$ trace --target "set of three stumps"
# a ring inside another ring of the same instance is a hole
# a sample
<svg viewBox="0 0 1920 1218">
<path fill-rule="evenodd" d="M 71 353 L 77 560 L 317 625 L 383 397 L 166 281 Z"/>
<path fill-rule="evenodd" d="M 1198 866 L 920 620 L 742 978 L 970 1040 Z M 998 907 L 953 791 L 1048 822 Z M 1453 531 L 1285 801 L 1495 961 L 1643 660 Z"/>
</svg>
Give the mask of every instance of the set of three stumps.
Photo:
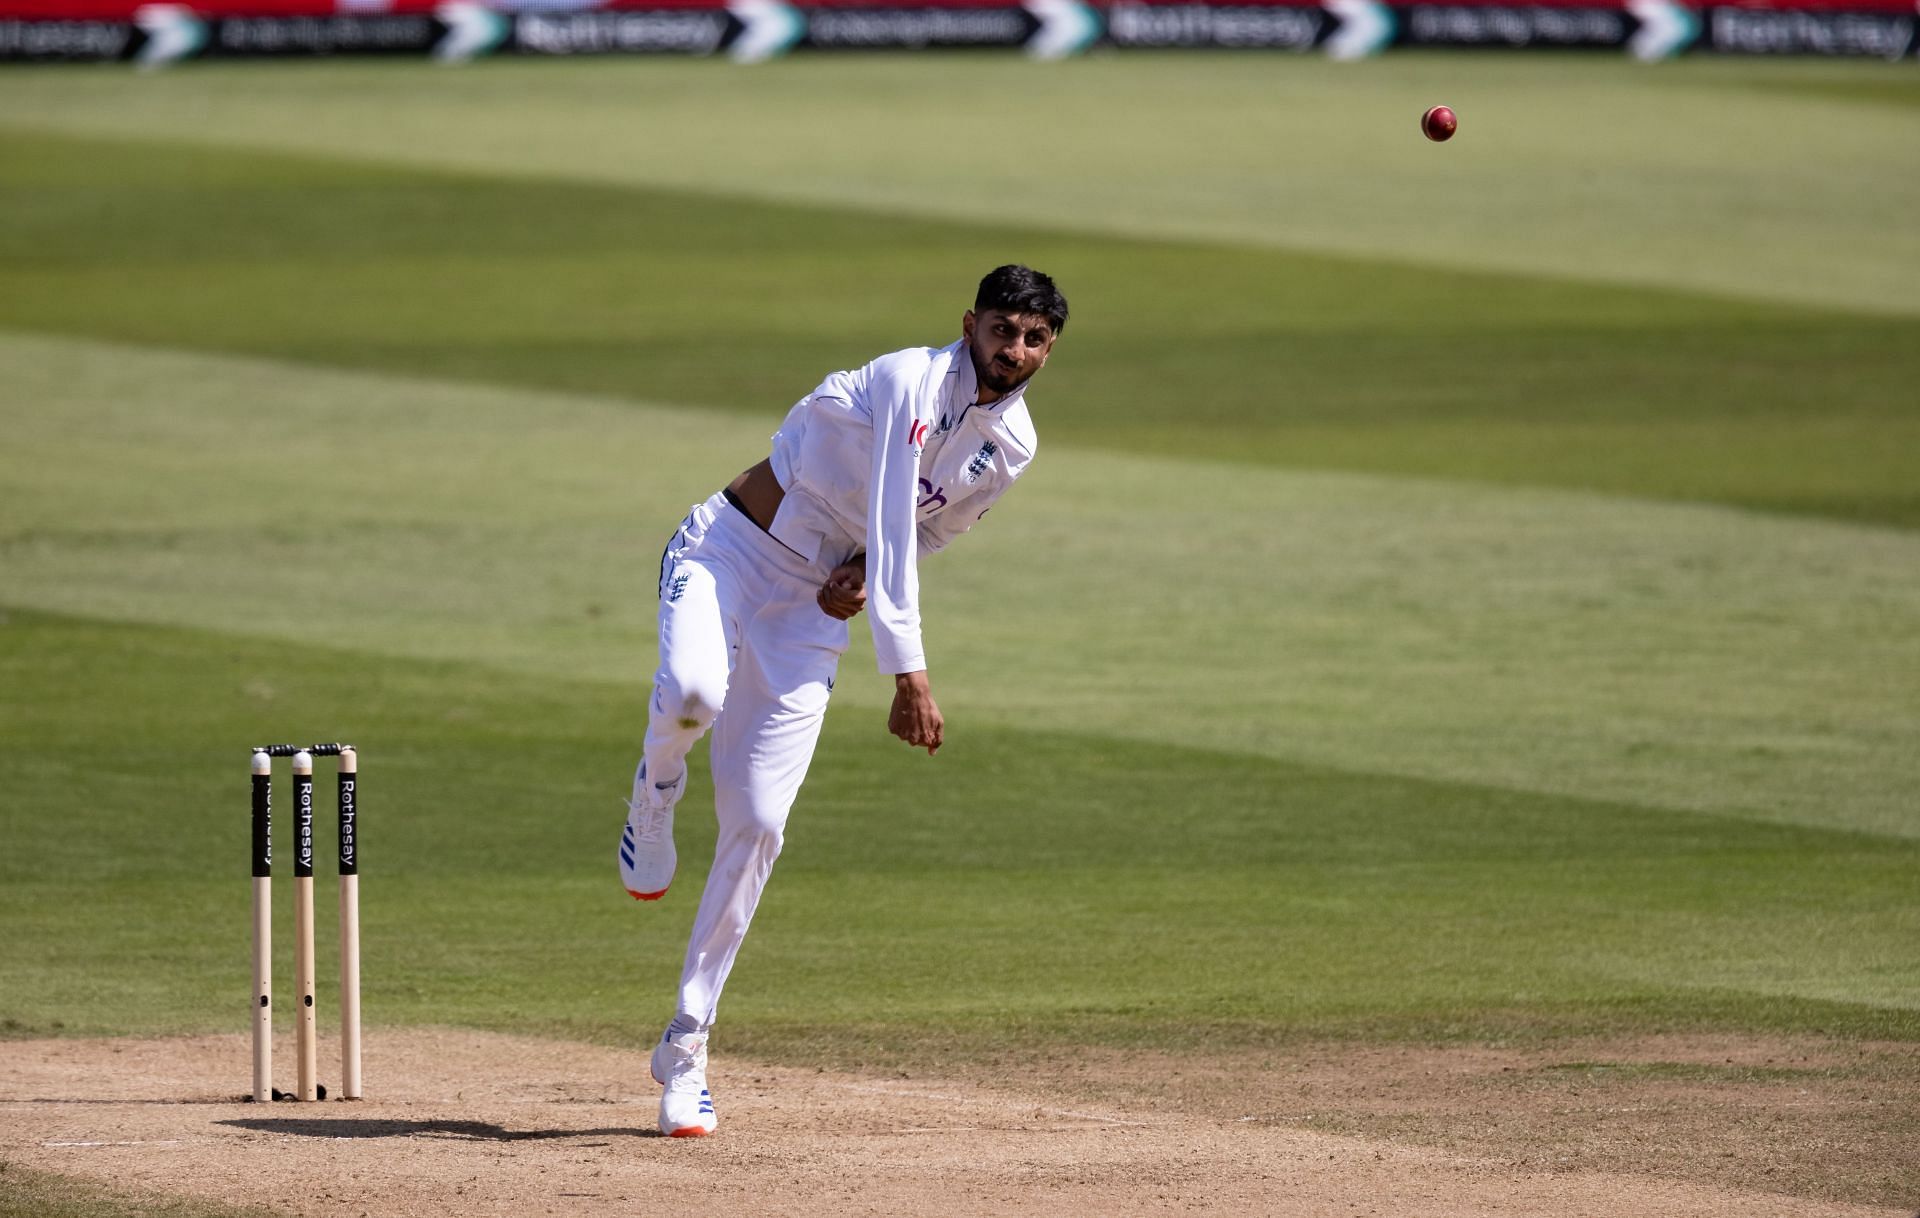
<svg viewBox="0 0 1920 1218">
<path fill-rule="evenodd" d="M 357 753 L 352 745 L 334 744 L 257 746 L 252 751 L 252 867 L 253 1058 L 252 1101 L 325 1099 L 327 1089 L 318 1081 L 314 911 L 313 760 L 316 755 L 337 757 L 341 1069 L 339 1099 L 361 1099 L 360 957 L 358 892 Z M 295 957 L 297 1086 L 291 1093 L 272 1087 L 273 1026 L 272 979 L 272 759 L 290 756 L 294 810 Z"/>
</svg>

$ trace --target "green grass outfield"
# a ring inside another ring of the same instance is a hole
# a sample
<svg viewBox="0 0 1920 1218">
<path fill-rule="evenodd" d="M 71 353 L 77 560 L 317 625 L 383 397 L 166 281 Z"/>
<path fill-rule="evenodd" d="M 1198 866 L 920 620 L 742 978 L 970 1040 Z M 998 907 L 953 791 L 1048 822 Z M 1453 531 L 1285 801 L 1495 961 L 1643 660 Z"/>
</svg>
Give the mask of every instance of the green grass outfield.
<svg viewBox="0 0 1920 1218">
<path fill-rule="evenodd" d="M 664 1018 L 712 829 L 697 783 L 679 834 L 689 873 L 660 908 L 620 893 L 612 853 L 645 708 L 657 550 L 684 507 L 756 457 L 783 409 L 828 370 L 951 333 L 982 270 L 1021 257 L 1060 275 L 1076 315 L 1034 396 L 1043 457 L 987 527 L 926 567 L 930 653 L 951 741 L 933 761 L 893 743 L 861 629 L 780 866 L 722 1011 L 724 1046 L 798 1060 L 950 1062 L 1037 1044 L 1253 1044 L 1319 1035 L 1442 1039 L 1696 1028 L 1920 1038 L 1920 213 L 1920 81 L 1907 65 L 1687 62 L 1650 68 L 1588 58 L 1414 57 L 1357 65 L 1229 55 L 1108 58 L 1044 67 L 984 56 L 816 59 L 749 69 L 686 63 L 208 66 L 166 74 L 32 69 L 0 76 L 0 1018 L 6 1036 L 238 1030 L 247 1004 L 244 746 L 274 738 L 351 738 L 363 748 L 367 1021 L 373 1027 L 441 1022 L 644 1044 Z M 1445 99 L 1463 114 L 1453 145 L 1418 139 L 1420 105 Z"/>
</svg>

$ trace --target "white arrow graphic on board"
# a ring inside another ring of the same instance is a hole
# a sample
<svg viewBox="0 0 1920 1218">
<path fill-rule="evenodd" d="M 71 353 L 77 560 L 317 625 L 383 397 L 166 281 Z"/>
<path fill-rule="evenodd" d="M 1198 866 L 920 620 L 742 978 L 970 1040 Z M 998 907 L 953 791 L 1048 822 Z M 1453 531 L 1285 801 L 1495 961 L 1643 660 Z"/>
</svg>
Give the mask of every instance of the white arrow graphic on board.
<svg viewBox="0 0 1920 1218">
<path fill-rule="evenodd" d="M 1395 31 L 1395 20 L 1390 10 L 1376 0 L 1324 0 L 1323 8 L 1337 18 L 1339 24 L 1324 45 L 1325 52 L 1332 58 L 1340 60 L 1353 60 L 1373 55 L 1381 51 L 1392 38 Z"/>
<path fill-rule="evenodd" d="M 1041 59 L 1057 59 L 1080 53 L 1097 39 L 1101 31 L 1100 18 L 1090 6 L 1075 0 L 1028 0 L 1023 7 L 1041 24 L 1027 42 L 1025 49 L 1030 56 Z"/>
<path fill-rule="evenodd" d="M 463 62 L 492 51 L 505 39 L 508 31 L 508 20 L 504 15 L 482 5 L 469 3 L 450 3 L 439 6 L 433 15 L 447 27 L 447 32 L 433 50 L 434 57 L 444 62 Z"/>
<path fill-rule="evenodd" d="M 728 12 L 745 27 L 728 49 L 729 57 L 740 63 L 761 62 L 785 53 L 805 34 L 805 20 L 798 10 L 780 0 L 734 0 L 728 7 Z"/>
<path fill-rule="evenodd" d="M 1627 10 L 1640 24 L 1629 40 L 1629 49 L 1634 56 L 1643 61 L 1653 61 L 1670 57 L 1684 50 L 1694 42 L 1699 32 L 1699 19 L 1686 8 L 1672 0 L 1628 0 Z"/>
<path fill-rule="evenodd" d="M 144 67 L 155 67 L 174 62 L 197 53 L 206 43 L 207 25 L 182 5 L 143 5 L 134 14 L 134 22 L 147 36 L 147 41 L 137 55 L 137 62 Z"/>
</svg>

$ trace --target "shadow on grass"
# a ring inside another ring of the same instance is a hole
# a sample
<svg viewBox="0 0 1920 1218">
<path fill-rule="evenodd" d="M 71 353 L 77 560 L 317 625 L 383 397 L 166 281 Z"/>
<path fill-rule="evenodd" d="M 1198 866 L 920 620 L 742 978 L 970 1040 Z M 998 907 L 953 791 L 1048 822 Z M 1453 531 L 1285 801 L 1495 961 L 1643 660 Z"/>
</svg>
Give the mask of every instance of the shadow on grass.
<svg viewBox="0 0 1920 1218">
<path fill-rule="evenodd" d="M 424 1137 L 460 1140 L 508 1142 L 595 1137 L 659 1138 L 665 1136 L 656 1129 L 626 1128 L 511 1130 L 499 1125 L 479 1121 L 372 1119 L 347 1117 L 337 1119 L 315 1118 L 245 1118 L 216 1122 L 221 1125 L 261 1132 L 333 1139 L 367 1139 L 397 1137 Z"/>
</svg>

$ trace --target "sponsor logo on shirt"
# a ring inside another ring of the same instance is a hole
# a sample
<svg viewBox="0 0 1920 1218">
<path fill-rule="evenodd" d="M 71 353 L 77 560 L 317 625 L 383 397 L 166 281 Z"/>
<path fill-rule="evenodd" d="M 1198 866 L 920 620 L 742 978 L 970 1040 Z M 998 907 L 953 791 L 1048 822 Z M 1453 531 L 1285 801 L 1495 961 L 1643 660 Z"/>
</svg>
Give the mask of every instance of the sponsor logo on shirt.
<svg viewBox="0 0 1920 1218">
<path fill-rule="evenodd" d="M 963 480 L 970 485 L 976 483 L 989 466 L 997 451 L 997 445 L 990 440 L 984 443 L 981 448 L 970 460 L 963 473 Z"/>
<path fill-rule="evenodd" d="M 928 436 L 929 425 L 927 421 L 916 419 L 909 428 L 909 446 L 917 452 L 922 448 Z"/>
</svg>

